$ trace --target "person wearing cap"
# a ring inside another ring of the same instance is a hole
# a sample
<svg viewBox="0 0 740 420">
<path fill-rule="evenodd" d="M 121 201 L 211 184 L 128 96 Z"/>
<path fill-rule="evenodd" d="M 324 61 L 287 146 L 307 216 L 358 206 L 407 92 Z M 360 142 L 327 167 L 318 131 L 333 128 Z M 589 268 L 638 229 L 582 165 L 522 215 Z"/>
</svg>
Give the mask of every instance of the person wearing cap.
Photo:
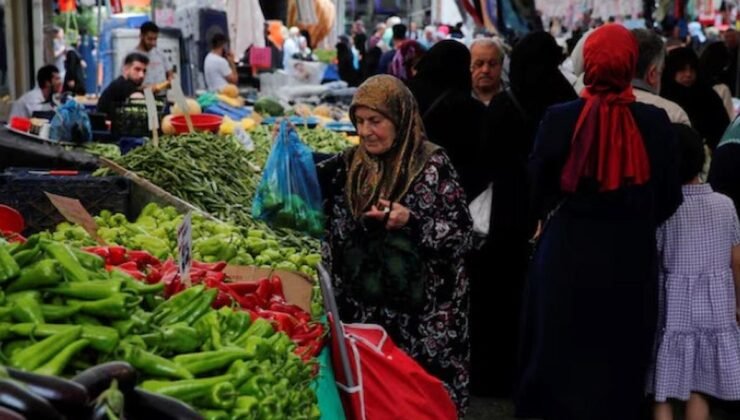
<svg viewBox="0 0 740 420">
<path fill-rule="evenodd" d="M 378 72 L 380 74 L 389 74 L 389 68 L 397 49 L 406 41 L 406 35 L 407 29 L 406 25 L 402 24 L 397 24 L 392 27 L 393 39 L 393 49 L 386 52 L 382 55 L 379 63 Z"/>
</svg>

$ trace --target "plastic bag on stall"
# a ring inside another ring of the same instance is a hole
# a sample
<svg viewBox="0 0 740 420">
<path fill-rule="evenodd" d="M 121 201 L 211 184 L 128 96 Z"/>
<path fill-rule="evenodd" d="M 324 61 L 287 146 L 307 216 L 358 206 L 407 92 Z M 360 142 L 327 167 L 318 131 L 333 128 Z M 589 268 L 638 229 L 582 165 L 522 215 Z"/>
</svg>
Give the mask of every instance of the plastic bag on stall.
<svg viewBox="0 0 740 420">
<path fill-rule="evenodd" d="M 92 141 L 92 131 L 89 117 L 83 105 L 78 103 L 73 99 L 68 99 L 64 104 L 57 108 L 56 113 L 50 123 L 50 134 L 49 138 L 53 140 L 80 143 L 88 142 Z"/>
<path fill-rule="evenodd" d="M 301 141 L 294 127 L 283 120 L 264 169 L 263 176 L 254 198 L 252 213 L 255 218 L 262 220 L 278 228 L 287 228 L 304 232 L 316 237 L 322 236 L 324 221 L 320 188 L 311 149 Z"/>
</svg>

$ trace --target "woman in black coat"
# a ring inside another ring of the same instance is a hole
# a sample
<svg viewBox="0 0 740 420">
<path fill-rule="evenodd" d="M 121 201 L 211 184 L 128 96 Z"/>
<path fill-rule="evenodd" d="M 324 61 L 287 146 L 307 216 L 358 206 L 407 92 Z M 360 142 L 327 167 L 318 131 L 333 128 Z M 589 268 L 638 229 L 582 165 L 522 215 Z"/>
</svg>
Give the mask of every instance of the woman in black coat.
<svg viewBox="0 0 740 420">
<path fill-rule="evenodd" d="M 478 283 L 472 283 L 472 362 L 471 381 L 474 394 L 510 397 L 514 386 L 518 353 L 519 322 L 522 296 L 530 248 L 529 240 L 535 232 L 536 221 L 529 214 L 529 184 L 527 178 L 527 164 L 538 125 L 548 106 L 577 99 L 575 91 L 558 69 L 563 53 L 552 36 L 544 32 L 534 32 L 521 40 L 513 49 L 510 61 L 510 87 L 492 99 L 488 109 L 489 131 L 484 155 L 488 163 L 488 180 L 493 181 L 493 196 L 489 234 L 483 248 L 471 257 L 470 264 L 473 279 L 482 278 Z"/>
<path fill-rule="evenodd" d="M 532 207 L 545 223 L 531 264 L 525 297 L 521 378 L 517 396 L 517 409 L 520 416 L 562 420 L 620 420 L 641 418 L 645 391 L 646 372 L 650 362 L 656 324 L 657 290 L 656 227 L 673 214 L 682 201 L 681 184 L 678 174 L 676 139 L 666 113 L 655 107 L 635 102 L 630 83 L 634 76 L 638 53 L 637 41 L 627 29 L 618 25 L 605 25 L 592 33 L 585 45 L 584 54 L 586 87 L 581 99 L 549 108 L 540 125 L 530 163 L 533 196 Z"/>
</svg>

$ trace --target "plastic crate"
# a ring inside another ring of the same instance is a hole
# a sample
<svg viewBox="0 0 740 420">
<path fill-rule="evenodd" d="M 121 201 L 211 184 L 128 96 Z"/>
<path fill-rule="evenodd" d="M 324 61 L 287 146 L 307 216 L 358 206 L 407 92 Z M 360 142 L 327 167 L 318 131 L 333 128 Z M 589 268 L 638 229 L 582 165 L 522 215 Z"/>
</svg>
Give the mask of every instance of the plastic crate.
<svg viewBox="0 0 740 420">
<path fill-rule="evenodd" d="M 30 174 L 28 169 L 9 168 L 5 173 L 0 174 L 0 203 L 10 206 L 18 210 L 24 216 L 26 223 L 25 235 L 53 228 L 65 220 L 43 192 L 47 192 L 78 199 L 91 215 L 96 215 L 102 210 L 106 209 L 113 212 L 128 213 L 129 196 L 131 187 L 128 179 L 116 176 L 110 177 L 93 177 L 88 173 L 72 176 L 57 176 Z"/>
</svg>

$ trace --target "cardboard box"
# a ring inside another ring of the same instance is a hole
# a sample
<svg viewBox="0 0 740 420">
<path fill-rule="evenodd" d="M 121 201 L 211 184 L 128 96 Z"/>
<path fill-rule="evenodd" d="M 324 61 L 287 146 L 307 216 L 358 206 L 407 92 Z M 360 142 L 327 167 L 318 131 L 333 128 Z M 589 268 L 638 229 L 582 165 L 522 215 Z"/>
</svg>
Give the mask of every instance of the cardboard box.
<svg viewBox="0 0 740 420">
<path fill-rule="evenodd" d="M 291 271 L 254 267 L 256 266 L 236 266 L 230 265 L 225 268 L 224 272 L 234 281 L 257 281 L 265 277 L 278 276 L 282 281 L 284 294 L 288 303 L 295 304 L 311 314 L 311 300 L 314 283 L 312 279 L 304 274 Z"/>
</svg>

